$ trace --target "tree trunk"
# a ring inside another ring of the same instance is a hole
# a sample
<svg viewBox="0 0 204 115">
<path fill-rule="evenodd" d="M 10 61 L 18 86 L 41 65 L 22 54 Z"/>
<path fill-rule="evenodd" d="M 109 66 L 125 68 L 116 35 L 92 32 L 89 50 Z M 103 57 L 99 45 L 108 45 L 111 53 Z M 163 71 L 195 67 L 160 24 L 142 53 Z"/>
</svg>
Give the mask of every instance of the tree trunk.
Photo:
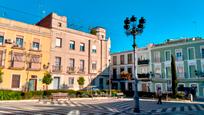
<svg viewBox="0 0 204 115">
<path fill-rule="evenodd" d="M 176 96 L 177 92 L 177 81 L 176 70 L 175 57 L 174 59 L 173 55 L 171 55 L 171 67 L 172 81 L 172 90 L 173 96 Z"/>
</svg>

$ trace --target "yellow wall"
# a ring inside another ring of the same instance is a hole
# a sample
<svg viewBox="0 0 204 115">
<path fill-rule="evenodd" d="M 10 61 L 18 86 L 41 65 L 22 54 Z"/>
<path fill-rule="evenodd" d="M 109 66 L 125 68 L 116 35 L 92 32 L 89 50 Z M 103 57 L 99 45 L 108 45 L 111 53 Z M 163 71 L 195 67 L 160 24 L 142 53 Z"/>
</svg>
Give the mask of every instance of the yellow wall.
<svg viewBox="0 0 204 115">
<path fill-rule="evenodd" d="M 20 80 L 20 88 L 15 90 L 22 90 L 22 87 L 25 86 L 26 82 L 28 82 L 31 77 L 31 75 L 37 75 L 37 88 L 38 90 L 42 89 L 42 80 L 44 73 L 46 70 L 43 69 L 43 65 L 45 64 L 47 65 L 49 61 L 50 57 L 50 45 L 51 39 L 50 34 L 51 36 L 50 30 L 43 28 L 31 25 L 18 22 L 0 18 L 0 33 L 4 33 L 4 40 L 7 39 L 17 40 L 16 39 L 16 35 L 19 35 L 24 36 L 25 48 L 24 50 L 18 49 L 13 49 L 11 44 L 3 44 L 5 45 L 4 47 L 0 46 L 0 50 L 6 49 L 5 61 L 5 65 L 3 68 L 3 73 L 4 71 L 3 77 L 3 81 L 0 85 L 0 88 L 9 89 L 11 89 L 12 74 L 19 74 L 21 75 Z M 19 52 L 23 52 L 26 54 L 30 53 L 35 54 L 40 54 L 42 55 L 41 60 L 41 70 L 37 71 L 30 71 L 26 70 L 27 66 L 26 62 L 24 62 L 25 64 L 25 69 L 23 70 L 15 70 L 9 69 L 11 57 L 10 52 L 11 50 Z M 33 41 L 34 38 L 40 39 L 41 51 L 39 52 L 30 51 L 30 46 Z M 3 26 L 1 25 L 5 23 L 9 24 Z"/>
</svg>

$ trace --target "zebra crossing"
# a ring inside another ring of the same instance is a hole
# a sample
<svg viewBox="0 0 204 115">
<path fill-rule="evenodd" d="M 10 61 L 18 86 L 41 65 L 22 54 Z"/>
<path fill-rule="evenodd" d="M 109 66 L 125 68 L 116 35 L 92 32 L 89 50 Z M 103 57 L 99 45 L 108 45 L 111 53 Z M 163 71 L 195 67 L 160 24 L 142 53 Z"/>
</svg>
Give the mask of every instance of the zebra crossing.
<svg viewBox="0 0 204 115">
<path fill-rule="evenodd" d="M 50 105 L 59 106 L 75 107 L 81 107 L 81 109 L 82 111 L 84 107 L 86 110 L 91 109 L 89 110 L 105 111 L 108 113 L 112 112 L 117 113 L 130 109 L 132 109 L 132 105 L 131 107 L 128 103 L 123 103 L 119 102 L 115 103 L 109 103 L 103 104 L 95 103 L 95 101 L 85 102 L 80 102 L 68 101 L 64 100 L 61 100 L 57 101 L 40 101 L 37 103 L 42 104 Z M 114 100 L 110 101 L 108 102 L 114 102 Z M 102 101 L 101 101 L 101 102 L 105 103 Z"/>
<path fill-rule="evenodd" d="M 193 105 L 184 106 L 176 107 L 166 108 L 162 108 L 154 110 L 147 111 L 147 114 L 151 114 L 162 113 L 177 112 L 181 112 L 196 111 L 204 111 L 204 104 L 195 104 Z"/>
</svg>

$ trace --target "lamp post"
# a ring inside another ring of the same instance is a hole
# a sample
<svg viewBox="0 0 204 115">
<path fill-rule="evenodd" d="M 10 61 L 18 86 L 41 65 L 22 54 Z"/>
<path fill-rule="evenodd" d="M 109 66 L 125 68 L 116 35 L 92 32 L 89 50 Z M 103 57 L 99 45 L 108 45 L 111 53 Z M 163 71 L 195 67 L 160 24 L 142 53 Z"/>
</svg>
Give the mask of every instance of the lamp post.
<svg viewBox="0 0 204 115">
<path fill-rule="evenodd" d="M 134 76 L 135 84 L 134 99 L 134 106 L 133 111 L 137 113 L 140 113 L 139 102 L 138 88 L 137 86 L 138 82 L 137 77 L 138 79 L 137 74 L 137 70 L 136 66 L 137 62 L 136 63 L 137 55 L 135 54 L 136 52 L 136 46 L 137 48 L 136 41 L 136 35 L 141 34 L 143 32 L 145 20 L 142 16 L 139 20 L 139 24 L 137 24 L 137 20 L 135 16 L 133 15 L 129 20 L 128 16 L 124 21 L 124 28 L 126 31 L 126 35 L 132 35 L 133 37 L 133 43 L 132 48 L 133 46 L 134 63 L 134 67 L 133 65 L 134 71 Z M 130 29 L 130 25 L 131 23 L 131 27 Z"/>
</svg>

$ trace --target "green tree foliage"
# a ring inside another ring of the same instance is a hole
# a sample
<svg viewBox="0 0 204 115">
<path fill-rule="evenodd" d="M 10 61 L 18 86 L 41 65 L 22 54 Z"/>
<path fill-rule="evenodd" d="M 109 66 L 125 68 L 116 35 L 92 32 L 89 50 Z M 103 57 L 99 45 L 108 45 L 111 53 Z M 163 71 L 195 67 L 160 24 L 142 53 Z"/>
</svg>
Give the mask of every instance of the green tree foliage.
<svg viewBox="0 0 204 115">
<path fill-rule="evenodd" d="M 176 96 L 177 92 L 177 82 L 176 69 L 175 59 L 173 55 L 171 55 L 171 67 L 172 81 L 172 90 L 173 96 Z"/>
<path fill-rule="evenodd" d="M 3 81 L 3 77 L 2 79 L 4 73 L 3 72 L 1 68 L 0 71 L 0 83 L 4 82 Z"/>
<path fill-rule="evenodd" d="M 46 83 L 46 88 L 50 83 L 51 85 L 51 83 L 53 79 L 51 75 L 47 70 L 44 74 L 44 76 L 42 81 L 45 85 Z"/>
<path fill-rule="evenodd" d="M 79 77 L 79 79 L 77 81 L 80 87 L 82 88 L 84 84 L 85 80 L 84 77 Z"/>
<path fill-rule="evenodd" d="M 127 71 L 122 71 L 120 74 L 121 78 L 127 80 L 131 80 L 131 78 L 130 73 L 126 72 Z"/>
</svg>

